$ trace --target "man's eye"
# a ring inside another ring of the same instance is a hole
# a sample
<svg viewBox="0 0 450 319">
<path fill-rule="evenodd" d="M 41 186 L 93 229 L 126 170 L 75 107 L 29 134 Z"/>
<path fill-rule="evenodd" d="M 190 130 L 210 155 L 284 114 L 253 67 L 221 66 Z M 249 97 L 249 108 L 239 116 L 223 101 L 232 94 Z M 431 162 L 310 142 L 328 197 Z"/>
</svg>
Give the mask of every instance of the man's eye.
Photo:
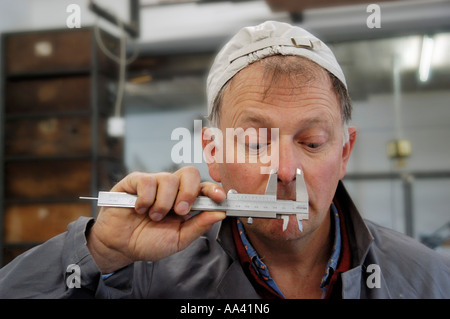
<svg viewBox="0 0 450 319">
<path fill-rule="evenodd" d="M 305 145 L 309 148 L 314 149 L 315 149 L 321 146 L 324 143 L 302 143 Z"/>
<path fill-rule="evenodd" d="M 250 150 L 257 151 L 262 149 L 266 147 L 268 145 L 265 143 L 250 143 L 248 144 L 247 145 L 248 149 Z"/>
</svg>

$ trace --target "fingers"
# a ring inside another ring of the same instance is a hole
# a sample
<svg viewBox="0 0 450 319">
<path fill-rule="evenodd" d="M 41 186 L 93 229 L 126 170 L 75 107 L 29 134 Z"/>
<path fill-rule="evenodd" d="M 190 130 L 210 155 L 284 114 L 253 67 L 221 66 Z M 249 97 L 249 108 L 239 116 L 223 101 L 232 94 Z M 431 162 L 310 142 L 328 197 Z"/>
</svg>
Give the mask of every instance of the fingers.
<svg viewBox="0 0 450 319">
<path fill-rule="evenodd" d="M 141 203 L 145 204 L 145 208 L 149 208 L 148 213 L 150 217 L 153 221 L 159 221 L 163 219 L 172 208 L 174 203 L 177 196 L 179 185 L 179 178 L 172 174 L 163 173 L 156 175 L 157 189 L 156 197 L 154 199 L 153 204 L 151 199 L 143 198 Z M 138 198 L 142 197 L 138 193 Z M 139 204 L 138 202 L 135 204 Z M 143 210 L 143 208 L 139 209 Z"/>
<path fill-rule="evenodd" d="M 201 179 L 200 175 L 197 169 L 192 167 L 186 167 L 185 169 L 175 172 L 174 175 L 178 176 L 179 180 L 179 188 L 176 200 L 174 206 L 174 211 L 179 215 L 185 215 L 189 213 L 191 207 L 199 193 L 200 189 L 200 185 Z"/>
<path fill-rule="evenodd" d="M 114 186 L 111 190 L 113 192 L 125 192 L 131 194 L 137 194 L 138 196 L 135 205 L 135 209 L 138 214 L 142 214 L 147 213 L 149 209 L 153 204 L 155 200 L 158 187 L 158 181 L 156 176 L 152 174 L 141 173 L 139 172 L 135 172 L 128 175 L 121 181 Z"/>
<path fill-rule="evenodd" d="M 221 202 L 226 199 L 226 194 L 222 187 L 214 183 L 210 182 L 204 182 L 201 184 L 201 188 L 200 192 L 205 196 L 209 197 L 213 200 L 217 202 Z"/>
<path fill-rule="evenodd" d="M 226 213 L 219 211 L 204 211 L 189 219 L 184 222 L 180 230 L 179 250 L 186 248 L 190 243 L 210 229 L 213 224 L 226 218 Z M 226 195 L 222 187 L 211 182 L 203 182 L 200 186 L 200 193 L 205 196 L 207 196 L 217 202 L 221 202 L 226 199 Z"/>
<path fill-rule="evenodd" d="M 144 174 L 138 177 L 134 182 L 136 186 L 135 188 L 135 192 L 138 196 L 135 205 L 136 212 L 140 214 L 144 214 L 148 212 L 150 206 L 153 205 L 158 187 L 158 182 L 156 178 L 152 176 L 147 176 Z"/>
<path fill-rule="evenodd" d="M 226 197 L 225 193 L 220 186 L 210 182 L 201 183 L 201 178 L 197 169 L 193 167 L 185 167 L 172 174 L 166 173 L 151 174 L 141 173 L 133 173 L 129 175 L 116 185 L 112 190 L 138 195 L 135 206 L 135 209 L 138 214 L 143 214 L 148 213 L 149 217 L 154 221 L 161 221 L 172 209 L 177 214 L 181 216 L 186 216 L 190 211 L 192 205 L 200 193 L 213 199 L 218 202 L 223 201 Z"/>
</svg>

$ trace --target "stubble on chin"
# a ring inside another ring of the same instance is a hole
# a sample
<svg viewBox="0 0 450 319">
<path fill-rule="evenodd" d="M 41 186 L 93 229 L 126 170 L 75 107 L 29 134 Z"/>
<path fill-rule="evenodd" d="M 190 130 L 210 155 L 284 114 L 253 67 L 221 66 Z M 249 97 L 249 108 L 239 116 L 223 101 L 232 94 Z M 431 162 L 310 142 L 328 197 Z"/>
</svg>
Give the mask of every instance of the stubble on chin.
<svg viewBox="0 0 450 319">
<path fill-rule="evenodd" d="M 283 219 L 275 219 L 253 218 L 253 224 L 247 224 L 247 218 L 242 218 L 240 219 L 244 226 L 248 235 L 251 237 L 257 236 L 260 240 L 269 242 L 273 244 L 274 242 L 278 241 L 282 243 L 299 239 L 305 234 L 299 230 L 297 221 L 294 215 L 290 215 L 289 221 L 287 229 L 283 231 Z M 305 232 L 305 225 L 307 221 L 303 221 L 303 228 Z"/>
</svg>

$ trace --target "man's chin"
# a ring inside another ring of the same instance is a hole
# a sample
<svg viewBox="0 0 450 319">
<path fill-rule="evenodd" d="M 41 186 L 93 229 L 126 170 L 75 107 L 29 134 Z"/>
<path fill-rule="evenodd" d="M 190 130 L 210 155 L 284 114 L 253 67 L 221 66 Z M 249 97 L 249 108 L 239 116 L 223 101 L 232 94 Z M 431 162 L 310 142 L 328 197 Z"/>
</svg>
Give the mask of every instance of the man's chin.
<svg viewBox="0 0 450 319">
<path fill-rule="evenodd" d="M 245 226 L 250 231 L 251 231 L 258 235 L 262 235 L 268 239 L 275 240 L 293 240 L 298 239 L 302 236 L 303 232 L 299 228 L 297 220 L 295 215 L 290 215 L 288 224 L 286 229 L 283 232 L 283 227 L 284 219 L 275 219 L 253 218 L 253 224 Z M 244 224 L 247 224 L 246 220 L 243 219 Z M 304 229 L 305 221 L 302 222 Z"/>
</svg>

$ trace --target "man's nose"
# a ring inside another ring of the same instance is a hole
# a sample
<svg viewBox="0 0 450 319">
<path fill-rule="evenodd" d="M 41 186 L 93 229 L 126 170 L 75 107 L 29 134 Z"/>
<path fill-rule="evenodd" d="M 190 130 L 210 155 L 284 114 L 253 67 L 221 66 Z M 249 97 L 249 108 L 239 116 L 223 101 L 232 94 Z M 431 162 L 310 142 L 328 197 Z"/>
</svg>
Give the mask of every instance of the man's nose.
<svg viewBox="0 0 450 319">
<path fill-rule="evenodd" d="M 295 181 L 297 168 L 302 169 L 301 164 L 301 160 L 295 150 L 295 145 L 290 141 L 286 138 L 280 138 L 279 151 L 278 176 L 278 181 L 285 185 L 288 185 L 294 181 Z"/>
</svg>

